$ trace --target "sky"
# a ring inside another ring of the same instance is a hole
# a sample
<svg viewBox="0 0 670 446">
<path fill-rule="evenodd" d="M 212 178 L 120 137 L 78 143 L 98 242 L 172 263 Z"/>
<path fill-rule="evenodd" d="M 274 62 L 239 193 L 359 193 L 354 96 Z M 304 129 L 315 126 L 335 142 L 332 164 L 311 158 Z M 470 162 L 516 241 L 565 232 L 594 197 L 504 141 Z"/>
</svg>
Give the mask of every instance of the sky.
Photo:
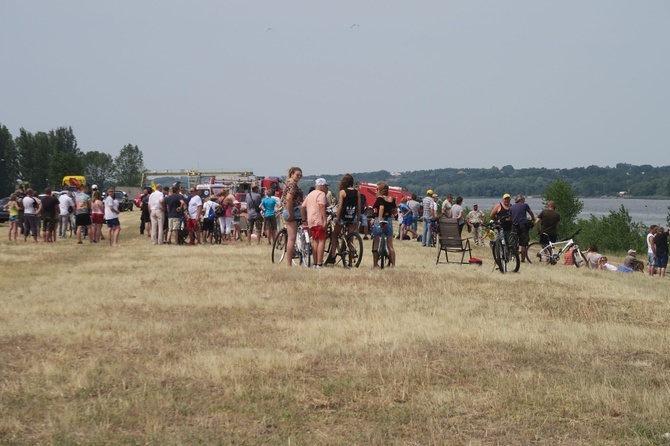
<svg viewBox="0 0 670 446">
<path fill-rule="evenodd" d="M 116 0 L 109 2 L 62 0 L 1 0 L 0 5 L 0 40 L 2 47 L 0 121 L 16 137 L 21 127 L 33 133 L 71 125 L 82 151 L 98 150 L 116 156 L 126 143 L 141 148 L 147 169 L 251 171 L 260 175 L 285 175 L 289 166 L 300 166 L 306 175 L 385 170 L 399 172 L 452 167 L 488 168 L 495 166 L 564 168 L 624 164 L 670 165 L 670 0 L 528 0 L 332 1 Z"/>
</svg>

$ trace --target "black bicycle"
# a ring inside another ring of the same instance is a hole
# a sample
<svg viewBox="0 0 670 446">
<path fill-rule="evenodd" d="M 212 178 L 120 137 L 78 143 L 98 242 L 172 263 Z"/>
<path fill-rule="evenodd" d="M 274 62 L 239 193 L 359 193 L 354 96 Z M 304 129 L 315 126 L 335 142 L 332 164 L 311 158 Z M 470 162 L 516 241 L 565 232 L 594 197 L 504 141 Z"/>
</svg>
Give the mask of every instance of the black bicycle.
<svg viewBox="0 0 670 446">
<path fill-rule="evenodd" d="M 518 272 L 520 267 L 519 238 L 515 226 L 511 230 L 507 232 L 503 230 L 501 221 L 497 220 L 484 225 L 493 230 L 495 235 L 493 249 L 493 255 L 496 266 L 501 273 L 512 272 Z"/>
<path fill-rule="evenodd" d="M 335 265 L 341 264 L 345 267 L 359 267 L 363 256 L 363 242 L 362 238 L 358 232 L 348 232 L 347 226 L 343 226 L 340 231 L 337 238 L 335 252 Z M 332 243 L 332 236 L 335 226 L 335 218 L 337 214 L 337 208 L 332 206 L 327 209 L 328 222 L 327 225 L 327 235 L 324 252 L 328 255 L 331 251 Z"/>
</svg>

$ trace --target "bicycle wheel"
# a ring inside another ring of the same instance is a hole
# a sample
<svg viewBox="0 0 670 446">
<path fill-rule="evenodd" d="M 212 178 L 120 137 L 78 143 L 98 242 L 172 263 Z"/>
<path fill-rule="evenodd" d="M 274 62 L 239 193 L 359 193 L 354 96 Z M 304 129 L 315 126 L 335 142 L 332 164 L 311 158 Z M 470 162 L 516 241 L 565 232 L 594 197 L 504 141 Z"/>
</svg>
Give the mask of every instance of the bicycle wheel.
<svg viewBox="0 0 670 446">
<path fill-rule="evenodd" d="M 384 236 L 380 238 L 378 250 L 377 249 L 381 269 L 383 269 L 390 264 L 390 260 L 388 255 L 388 251 L 386 237 Z"/>
<path fill-rule="evenodd" d="M 518 272 L 520 267 L 520 260 L 519 241 L 517 232 L 511 232 L 509 238 L 509 242 L 507 252 L 508 265 L 507 266 L 507 271 Z"/>
<path fill-rule="evenodd" d="M 359 233 L 353 232 L 346 235 L 346 242 L 342 240 L 340 248 L 343 253 L 342 259 L 345 266 L 354 267 L 358 268 L 361 262 L 363 254 L 363 241 Z"/>
<path fill-rule="evenodd" d="M 550 264 L 550 250 L 549 246 L 543 247 L 539 242 L 535 242 L 530 244 L 527 248 L 527 260 L 531 263 L 543 265 L 547 265 Z"/>
<path fill-rule="evenodd" d="M 585 257 L 579 249 L 577 248 L 578 249 L 573 249 L 571 254 L 574 264 L 577 268 L 584 267 L 588 268 L 588 262 Z"/>
<path fill-rule="evenodd" d="M 504 248 L 501 240 L 496 240 L 494 245 L 493 254 L 495 262 L 500 272 L 503 274 L 506 272 L 506 265 Z"/>
<path fill-rule="evenodd" d="M 308 235 L 304 231 L 299 233 L 301 239 L 300 256 L 300 261 L 302 265 L 309 268 L 311 266 L 312 254 L 311 244 L 308 238 Z"/>
<path fill-rule="evenodd" d="M 273 245 L 271 257 L 273 263 L 281 264 L 285 258 L 286 252 L 286 248 L 287 232 L 285 228 L 280 230 L 277 236 Z"/>
</svg>

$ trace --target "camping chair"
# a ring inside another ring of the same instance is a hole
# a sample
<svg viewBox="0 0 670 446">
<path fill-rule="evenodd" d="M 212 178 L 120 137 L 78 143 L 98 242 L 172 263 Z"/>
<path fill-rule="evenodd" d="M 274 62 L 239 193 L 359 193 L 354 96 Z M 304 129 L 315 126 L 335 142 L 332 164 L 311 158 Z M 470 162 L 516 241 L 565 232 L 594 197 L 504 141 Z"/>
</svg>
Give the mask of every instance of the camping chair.
<svg viewBox="0 0 670 446">
<path fill-rule="evenodd" d="M 464 264 L 464 258 L 466 251 L 469 255 L 469 259 L 472 259 L 472 252 L 470 242 L 471 237 L 462 238 L 459 231 L 457 218 L 440 218 L 438 224 L 439 228 L 438 239 L 439 243 L 436 264 L 440 264 L 440 257 L 442 250 L 445 253 L 446 263 L 450 263 L 448 257 L 448 252 L 462 253 L 460 264 Z"/>
</svg>

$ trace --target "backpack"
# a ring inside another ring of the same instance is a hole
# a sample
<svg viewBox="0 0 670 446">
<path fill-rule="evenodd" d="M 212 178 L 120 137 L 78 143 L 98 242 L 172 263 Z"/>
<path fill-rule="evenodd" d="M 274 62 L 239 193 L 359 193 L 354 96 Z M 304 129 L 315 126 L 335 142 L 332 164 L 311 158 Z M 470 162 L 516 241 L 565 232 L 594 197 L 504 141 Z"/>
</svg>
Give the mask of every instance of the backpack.
<svg viewBox="0 0 670 446">
<path fill-rule="evenodd" d="M 214 213 L 216 217 L 221 217 L 225 215 L 226 208 L 224 205 L 220 205 L 215 209 Z"/>
<path fill-rule="evenodd" d="M 212 202 L 210 202 L 210 204 L 207 216 L 206 218 L 209 220 L 213 220 L 215 217 L 215 213 L 214 206 Z"/>
</svg>

